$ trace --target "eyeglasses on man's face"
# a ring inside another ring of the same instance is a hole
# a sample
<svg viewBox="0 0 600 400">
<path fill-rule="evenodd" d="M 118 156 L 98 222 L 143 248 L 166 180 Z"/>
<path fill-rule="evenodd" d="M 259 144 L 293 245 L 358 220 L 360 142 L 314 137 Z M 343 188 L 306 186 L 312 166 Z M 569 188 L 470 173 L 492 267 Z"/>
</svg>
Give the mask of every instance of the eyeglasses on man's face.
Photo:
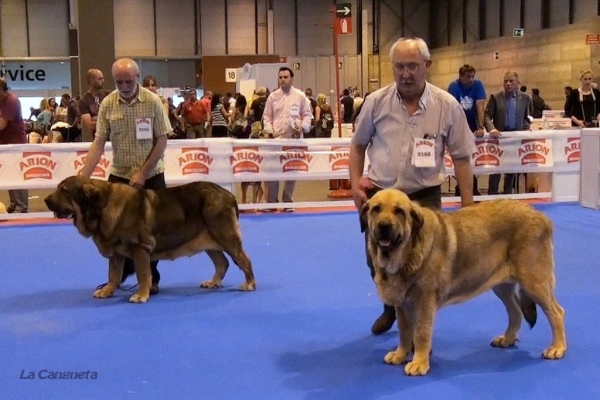
<svg viewBox="0 0 600 400">
<path fill-rule="evenodd" d="M 401 73 L 405 71 L 410 73 L 414 73 L 417 72 L 420 66 L 426 62 L 417 63 L 413 62 L 413 63 L 404 64 L 400 63 L 396 63 L 394 64 L 394 68 L 397 72 Z"/>
</svg>

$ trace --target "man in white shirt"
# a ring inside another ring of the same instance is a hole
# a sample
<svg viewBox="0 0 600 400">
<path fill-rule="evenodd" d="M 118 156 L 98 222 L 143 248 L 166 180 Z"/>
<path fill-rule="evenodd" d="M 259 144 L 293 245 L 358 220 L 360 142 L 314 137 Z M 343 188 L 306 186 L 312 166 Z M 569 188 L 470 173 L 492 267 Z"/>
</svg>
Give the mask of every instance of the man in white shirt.
<svg viewBox="0 0 600 400">
<path fill-rule="evenodd" d="M 287 67 L 280 67 L 278 75 L 279 88 L 270 94 L 267 100 L 263 117 L 263 121 L 264 131 L 276 138 L 293 139 L 302 138 L 304 133 L 309 133 L 311 126 L 312 115 L 310 102 L 303 92 L 293 87 L 293 71 Z M 279 186 L 279 182 L 268 182 L 268 194 L 267 203 L 278 203 Z M 282 202 L 293 202 L 292 197 L 296 182 L 294 181 L 285 181 L 282 198 Z M 285 211 L 294 211 L 289 208 Z"/>
</svg>

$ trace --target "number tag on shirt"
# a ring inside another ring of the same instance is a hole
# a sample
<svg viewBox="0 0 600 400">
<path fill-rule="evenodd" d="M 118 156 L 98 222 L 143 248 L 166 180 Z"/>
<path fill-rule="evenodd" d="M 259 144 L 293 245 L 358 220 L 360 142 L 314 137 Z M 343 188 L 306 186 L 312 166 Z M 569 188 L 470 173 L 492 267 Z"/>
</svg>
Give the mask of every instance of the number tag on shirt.
<svg viewBox="0 0 600 400">
<path fill-rule="evenodd" d="M 435 150 L 435 141 L 432 139 L 415 139 L 412 156 L 412 165 L 419 168 L 427 168 L 436 166 L 434 150 Z"/>
<path fill-rule="evenodd" d="M 299 109 L 298 105 L 294 104 L 293 103 L 290 107 L 290 116 L 293 117 L 299 117 Z"/>
<path fill-rule="evenodd" d="M 153 137 L 152 122 L 152 118 L 136 118 L 136 138 L 139 140 L 143 140 L 152 139 Z"/>
</svg>

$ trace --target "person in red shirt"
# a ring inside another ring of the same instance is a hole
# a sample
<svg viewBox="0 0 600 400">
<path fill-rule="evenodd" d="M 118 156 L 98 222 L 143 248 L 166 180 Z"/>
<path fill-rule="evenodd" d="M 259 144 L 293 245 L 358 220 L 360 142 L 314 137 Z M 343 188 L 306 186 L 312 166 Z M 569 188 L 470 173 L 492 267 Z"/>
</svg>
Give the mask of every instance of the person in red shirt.
<svg viewBox="0 0 600 400">
<path fill-rule="evenodd" d="M 188 100 L 183 104 L 181 114 L 185 122 L 186 131 L 187 135 L 187 139 L 205 138 L 209 136 L 206 133 L 206 123 L 211 121 L 210 115 L 211 114 L 203 102 L 197 99 L 197 93 L 195 89 L 192 89 Z"/>
<path fill-rule="evenodd" d="M 16 94 L 9 92 L 6 81 L 0 77 L 0 145 L 11 144 L 23 144 L 27 142 L 20 102 Z M 10 213 L 26 213 L 28 210 L 28 190 L 9 190 L 10 204 L 6 211 Z"/>
</svg>

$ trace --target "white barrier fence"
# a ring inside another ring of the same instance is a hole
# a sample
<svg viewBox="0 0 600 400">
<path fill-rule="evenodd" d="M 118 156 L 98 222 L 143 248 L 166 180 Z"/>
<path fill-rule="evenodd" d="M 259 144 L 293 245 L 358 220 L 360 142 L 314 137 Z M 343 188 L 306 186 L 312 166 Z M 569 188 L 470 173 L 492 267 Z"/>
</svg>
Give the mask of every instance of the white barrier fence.
<svg viewBox="0 0 600 400">
<path fill-rule="evenodd" d="M 235 182 L 287 180 L 348 179 L 350 137 L 327 139 L 260 139 L 256 140 L 218 139 L 205 139 L 170 141 L 164 156 L 165 176 L 168 185 L 175 185 L 198 180 L 205 180 L 218 183 L 233 190 Z M 506 132 L 498 140 L 487 136 L 476 141 L 477 151 L 473 154 L 472 163 L 475 174 L 552 172 L 552 193 L 548 195 L 555 201 L 577 201 L 579 196 L 580 148 L 580 129 L 566 130 Z M 64 178 L 78 173 L 83 166 L 90 143 L 67 143 L 63 144 L 29 144 L 0 146 L 0 189 L 53 189 Z M 112 148 L 109 142 L 93 176 L 99 179 L 107 179 L 112 161 Z M 451 158 L 446 153 L 445 166 L 448 175 L 454 174 Z"/>
</svg>

